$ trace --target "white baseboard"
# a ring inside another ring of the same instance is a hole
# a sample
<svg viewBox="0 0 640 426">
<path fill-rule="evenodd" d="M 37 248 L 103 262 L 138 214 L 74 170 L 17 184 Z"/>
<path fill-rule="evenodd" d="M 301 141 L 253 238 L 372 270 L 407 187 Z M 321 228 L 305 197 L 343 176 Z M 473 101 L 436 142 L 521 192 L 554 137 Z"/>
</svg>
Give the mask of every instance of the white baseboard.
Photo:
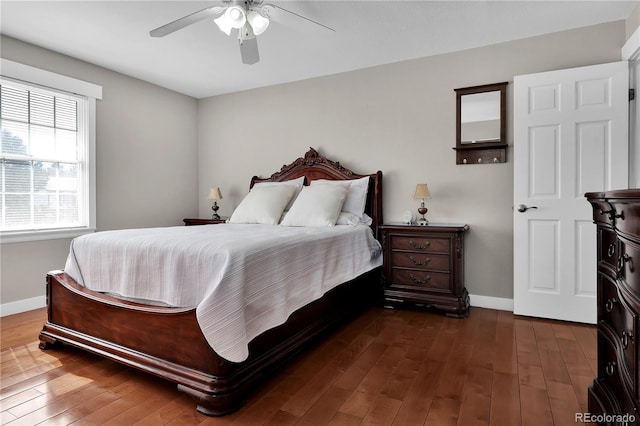
<svg viewBox="0 0 640 426">
<path fill-rule="evenodd" d="M 0 317 L 2 317 L 19 313 L 25 312 L 36 309 L 41 308 L 46 306 L 46 296 L 39 296 L 33 298 L 20 300 L 20 301 L 6 303 L 0 305 Z"/>
<path fill-rule="evenodd" d="M 470 295 L 470 302 L 471 306 L 476 307 L 492 309 L 499 310 L 509 311 L 513 312 L 514 307 L 514 303 L 513 299 L 501 298 L 487 296 L 477 295 Z"/>
</svg>

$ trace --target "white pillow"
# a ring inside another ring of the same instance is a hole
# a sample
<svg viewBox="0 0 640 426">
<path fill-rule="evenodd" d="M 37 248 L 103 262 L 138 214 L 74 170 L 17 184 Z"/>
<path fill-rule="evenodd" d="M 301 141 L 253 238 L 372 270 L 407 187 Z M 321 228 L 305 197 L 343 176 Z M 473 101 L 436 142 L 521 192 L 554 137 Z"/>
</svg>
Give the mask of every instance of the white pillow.
<svg viewBox="0 0 640 426">
<path fill-rule="evenodd" d="M 331 185 L 345 185 L 345 183 L 349 183 L 349 190 L 343 206 L 342 211 L 354 214 L 361 218 L 363 217 L 365 208 L 369 184 L 369 175 L 362 178 L 351 180 L 329 180 L 321 179 L 312 181 L 310 185 L 326 184 Z"/>
<path fill-rule="evenodd" d="M 343 211 L 341 211 L 336 222 L 336 225 L 349 225 L 353 226 L 357 225 L 361 223 L 370 226 L 372 223 L 372 218 L 365 213 L 363 213 L 363 217 L 361 218 L 354 214 Z"/>
<path fill-rule="evenodd" d="M 331 185 L 317 185 L 313 186 L 307 186 L 303 188 L 293 205 L 282 221 L 281 225 L 286 226 L 306 226 L 313 227 L 334 226 L 345 200 L 348 190 L 347 186 Z"/>
<path fill-rule="evenodd" d="M 254 187 L 245 197 L 235 210 L 229 220 L 228 223 L 271 224 L 278 224 L 281 216 L 284 210 L 296 191 L 295 185 L 264 186 L 256 188 L 254 184 Z"/>
<path fill-rule="evenodd" d="M 259 182 L 254 184 L 252 188 L 273 186 L 290 185 L 295 186 L 296 190 L 288 205 L 286 206 L 285 210 L 289 209 L 302 189 L 304 183 L 305 177 L 303 176 L 298 178 L 286 181 L 273 181 Z"/>
</svg>

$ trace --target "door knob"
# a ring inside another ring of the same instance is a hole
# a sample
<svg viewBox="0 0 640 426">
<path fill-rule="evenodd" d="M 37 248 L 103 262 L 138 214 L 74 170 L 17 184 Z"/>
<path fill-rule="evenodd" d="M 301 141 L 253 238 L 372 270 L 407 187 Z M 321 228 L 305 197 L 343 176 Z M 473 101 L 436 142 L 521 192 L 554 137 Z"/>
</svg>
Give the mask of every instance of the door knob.
<svg viewBox="0 0 640 426">
<path fill-rule="evenodd" d="M 533 206 L 529 207 L 523 204 L 520 204 L 518 207 L 518 212 L 525 212 L 529 209 L 536 209 L 539 207 Z"/>
</svg>

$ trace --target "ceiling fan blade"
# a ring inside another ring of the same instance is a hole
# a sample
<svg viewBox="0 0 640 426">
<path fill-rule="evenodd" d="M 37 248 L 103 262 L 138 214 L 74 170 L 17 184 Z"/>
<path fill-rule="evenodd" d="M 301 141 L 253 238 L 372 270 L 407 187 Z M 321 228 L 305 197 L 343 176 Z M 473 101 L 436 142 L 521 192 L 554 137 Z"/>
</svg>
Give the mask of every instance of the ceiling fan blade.
<svg viewBox="0 0 640 426">
<path fill-rule="evenodd" d="M 220 13 L 224 10 L 224 7 L 212 6 L 193 13 L 150 31 L 150 35 L 153 37 L 162 37 L 190 25 L 202 20 Z"/>
<path fill-rule="evenodd" d="M 254 37 L 249 39 L 239 40 L 240 50 L 243 65 L 244 64 L 255 64 L 260 60 L 259 55 L 258 49 L 257 38 Z"/>
<path fill-rule="evenodd" d="M 330 27 L 313 20 L 297 13 L 282 7 L 276 4 L 270 3 L 269 4 L 265 4 L 266 6 L 270 6 L 284 11 L 288 13 L 315 24 L 331 31 L 336 32 L 336 30 Z"/>
</svg>

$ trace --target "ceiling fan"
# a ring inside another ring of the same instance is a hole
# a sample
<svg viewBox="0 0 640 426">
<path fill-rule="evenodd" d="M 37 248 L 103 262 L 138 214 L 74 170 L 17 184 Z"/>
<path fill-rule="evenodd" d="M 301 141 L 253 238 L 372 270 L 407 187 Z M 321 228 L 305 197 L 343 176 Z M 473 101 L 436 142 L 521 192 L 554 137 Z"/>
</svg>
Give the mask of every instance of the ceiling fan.
<svg viewBox="0 0 640 426">
<path fill-rule="evenodd" d="M 270 21 L 269 13 L 270 9 L 279 9 L 288 13 L 335 32 L 334 29 L 273 3 L 266 3 L 262 0 L 222 0 L 223 6 L 212 6 L 183 17 L 150 31 L 151 37 L 163 37 L 185 27 L 205 19 L 212 17 L 219 29 L 230 36 L 233 30 L 237 30 L 237 35 L 239 42 L 241 56 L 243 64 L 253 64 L 259 62 L 259 54 L 256 36 L 260 35 L 268 28 Z"/>
</svg>

